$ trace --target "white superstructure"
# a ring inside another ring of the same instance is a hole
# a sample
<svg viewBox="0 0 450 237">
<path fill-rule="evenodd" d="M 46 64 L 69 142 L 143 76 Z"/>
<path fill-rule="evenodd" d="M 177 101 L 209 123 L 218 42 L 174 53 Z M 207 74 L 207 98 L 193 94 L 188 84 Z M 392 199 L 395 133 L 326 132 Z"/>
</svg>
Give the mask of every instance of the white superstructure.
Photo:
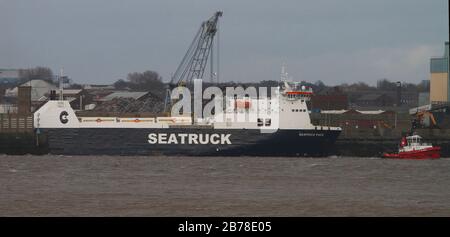
<svg viewBox="0 0 450 237">
<path fill-rule="evenodd" d="M 433 148 L 432 144 L 422 142 L 422 137 L 418 135 L 412 135 L 414 136 L 410 136 L 406 137 L 406 145 L 400 148 L 399 151 L 399 152 L 403 152 L 418 151 L 423 150 L 429 148 Z"/>
<path fill-rule="evenodd" d="M 49 101 L 35 112 L 34 121 L 35 128 L 168 128 L 175 125 L 179 126 L 200 125 L 211 126 L 216 129 L 259 129 L 263 132 L 274 132 L 279 129 L 326 130 L 342 130 L 338 127 L 318 126 L 311 124 L 307 102 L 311 99 L 312 89 L 301 86 L 285 82 L 281 89 L 275 91 L 275 95 L 270 98 L 226 98 L 225 110 L 216 114 L 211 117 L 195 121 L 189 116 L 163 117 L 135 118 L 105 117 L 77 117 L 74 111 L 71 107 L 68 101 Z"/>
</svg>

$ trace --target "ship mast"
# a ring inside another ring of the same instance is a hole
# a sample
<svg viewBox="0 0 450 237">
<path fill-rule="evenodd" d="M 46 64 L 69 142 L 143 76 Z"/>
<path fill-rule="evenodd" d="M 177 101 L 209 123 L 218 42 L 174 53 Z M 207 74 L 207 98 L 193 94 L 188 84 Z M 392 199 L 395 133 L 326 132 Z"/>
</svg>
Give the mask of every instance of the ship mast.
<svg viewBox="0 0 450 237">
<path fill-rule="evenodd" d="M 62 101 L 63 99 L 63 78 L 64 74 L 63 72 L 63 68 L 60 69 L 59 84 L 59 93 L 60 95 L 59 100 Z"/>
</svg>

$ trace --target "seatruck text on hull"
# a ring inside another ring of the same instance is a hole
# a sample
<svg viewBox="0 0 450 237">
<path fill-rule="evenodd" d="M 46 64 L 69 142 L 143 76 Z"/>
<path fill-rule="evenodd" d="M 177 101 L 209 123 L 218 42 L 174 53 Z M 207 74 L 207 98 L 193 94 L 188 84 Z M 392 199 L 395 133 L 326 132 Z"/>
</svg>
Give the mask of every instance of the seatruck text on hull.
<svg viewBox="0 0 450 237">
<path fill-rule="evenodd" d="M 230 138 L 231 134 L 203 134 L 181 133 L 177 134 L 157 133 L 159 134 L 153 133 L 148 134 L 148 143 L 153 144 L 219 144 L 223 145 L 228 144 L 232 144 Z"/>
</svg>

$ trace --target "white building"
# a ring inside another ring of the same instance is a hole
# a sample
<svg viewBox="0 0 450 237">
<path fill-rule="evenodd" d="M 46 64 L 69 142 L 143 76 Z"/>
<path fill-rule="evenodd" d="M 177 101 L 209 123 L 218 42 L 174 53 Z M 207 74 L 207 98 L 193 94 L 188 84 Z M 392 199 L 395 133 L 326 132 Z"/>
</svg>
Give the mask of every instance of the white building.
<svg viewBox="0 0 450 237">
<path fill-rule="evenodd" d="M 19 86 L 31 86 L 31 101 L 43 101 L 47 100 L 47 96 L 50 92 L 52 90 L 57 90 L 57 86 L 54 85 L 46 81 L 42 80 L 31 80 Z M 15 88 L 7 90 L 6 89 L 5 96 L 12 97 L 17 97 L 18 95 L 18 87 L 15 87 Z"/>
</svg>

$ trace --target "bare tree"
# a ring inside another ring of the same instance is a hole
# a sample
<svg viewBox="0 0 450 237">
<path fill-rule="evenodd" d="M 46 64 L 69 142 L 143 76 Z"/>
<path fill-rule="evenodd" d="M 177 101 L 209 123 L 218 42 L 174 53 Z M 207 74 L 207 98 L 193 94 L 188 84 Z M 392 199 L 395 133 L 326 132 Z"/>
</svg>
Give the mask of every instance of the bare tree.
<svg viewBox="0 0 450 237">
<path fill-rule="evenodd" d="M 142 73 L 135 72 L 133 73 L 129 73 L 127 77 L 128 81 L 133 84 L 145 84 L 149 82 L 161 82 L 161 78 L 157 72 L 153 71 L 146 71 Z"/>
<path fill-rule="evenodd" d="M 113 83 L 115 89 L 122 90 L 126 89 L 127 88 L 129 83 L 122 79 L 117 80 L 114 84 Z"/>
<path fill-rule="evenodd" d="M 396 82 L 392 82 L 385 78 L 384 79 L 378 80 L 377 83 L 377 89 L 381 90 L 392 91 L 396 90 L 397 86 L 397 84 Z"/>
<path fill-rule="evenodd" d="M 19 79 L 21 83 L 31 80 L 36 79 L 44 80 L 47 81 L 52 82 L 53 78 L 53 73 L 51 69 L 46 67 L 34 67 L 36 68 L 20 69 L 19 72 Z"/>
<path fill-rule="evenodd" d="M 157 95 L 161 95 L 161 94 L 165 93 L 165 86 L 163 82 L 162 83 L 162 78 L 157 72 L 153 71 L 146 71 L 142 73 L 135 72 L 133 73 L 129 73 L 127 77 L 128 83 L 128 87 L 133 90 L 138 91 L 149 91 Z M 119 86 L 124 86 L 123 82 L 119 82 Z"/>
</svg>

